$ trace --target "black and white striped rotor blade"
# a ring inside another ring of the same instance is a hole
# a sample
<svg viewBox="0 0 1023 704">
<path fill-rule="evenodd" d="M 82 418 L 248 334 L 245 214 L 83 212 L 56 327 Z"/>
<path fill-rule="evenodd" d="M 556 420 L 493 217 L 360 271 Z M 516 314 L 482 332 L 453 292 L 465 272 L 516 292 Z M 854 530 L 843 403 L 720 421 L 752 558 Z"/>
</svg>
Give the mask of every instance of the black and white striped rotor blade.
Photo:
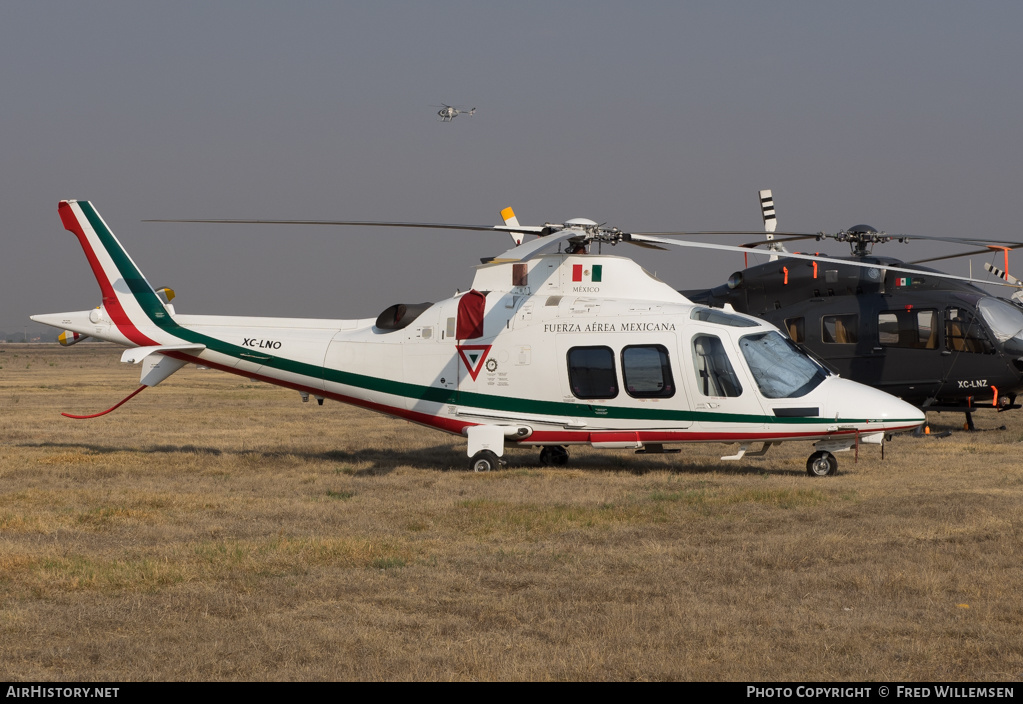
<svg viewBox="0 0 1023 704">
<path fill-rule="evenodd" d="M 774 202 L 772 190 L 759 190 L 759 195 L 765 232 L 771 233 L 775 232 L 777 222 Z"/>
<path fill-rule="evenodd" d="M 989 263 L 984 263 L 984 268 L 995 276 L 1004 280 L 1011 284 L 1022 285 L 1023 281 L 994 266 Z"/>
</svg>

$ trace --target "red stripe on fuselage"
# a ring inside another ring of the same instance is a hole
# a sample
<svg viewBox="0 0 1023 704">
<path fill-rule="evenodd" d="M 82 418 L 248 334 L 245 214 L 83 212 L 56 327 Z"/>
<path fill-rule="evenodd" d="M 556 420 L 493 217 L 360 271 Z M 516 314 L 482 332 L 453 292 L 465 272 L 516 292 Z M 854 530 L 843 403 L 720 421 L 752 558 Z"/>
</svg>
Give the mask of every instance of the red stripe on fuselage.
<svg viewBox="0 0 1023 704">
<path fill-rule="evenodd" d="M 101 289 L 103 305 L 111 319 L 123 335 L 137 345 L 154 345 L 158 343 L 140 332 L 135 326 L 123 308 L 105 271 L 87 237 L 70 203 L 66 201 L 60 201 L 58 211 L 65 229 L 73 233 L 79 241 Z"/>
<path fill-rule="evenodd" d="M 637 438 L 645 444 L 686 443 L 696 442 L 721 443 L 803 440 L 819 439 L 825 437 L 861 435 L 882 431 L 883 430 L 846 430 L 823 433 L 819 432 L 794 432 L 780 433 L 758 432 L 743 433 L 739 432 L 709 432 L 685 430 L 673 431 L 664 430 L 640 431 L 625 433 L 612 433 L 630 441 Z M 606 431 L 594 433 L 583 431 L 535 431 L 526 439 L 520 442 L 524 444 L 589 444 L 593 442 L 614 442 L 608 436 L 613 434 Z M 917 427 L 918 423 L 904 427 L 892 428 L 885 428 L 882 432 L 899 432 Z"/>
</svg>

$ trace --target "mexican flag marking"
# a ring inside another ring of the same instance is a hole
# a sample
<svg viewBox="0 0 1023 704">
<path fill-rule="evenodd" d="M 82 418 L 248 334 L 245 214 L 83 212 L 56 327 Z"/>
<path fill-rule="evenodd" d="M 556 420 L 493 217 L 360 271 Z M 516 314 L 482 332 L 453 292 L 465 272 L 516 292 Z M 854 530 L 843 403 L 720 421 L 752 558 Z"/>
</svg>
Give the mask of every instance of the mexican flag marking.
<svg viewBox="0 0 1023 704">
<path fill-rule="evenodd" d="M 456 348 L 473 381 L 475 381 L 488 355 L 492 345 L 457 345 Z"/>
<path fill-rule="evenodd" d="M 581 264 L 574 264 L 572 267 L 572 282 L 578 282 L 585 281 L 598 282 L 602 282 L 602 265 L 593 265 L 588 268 Z"/>
</svg>

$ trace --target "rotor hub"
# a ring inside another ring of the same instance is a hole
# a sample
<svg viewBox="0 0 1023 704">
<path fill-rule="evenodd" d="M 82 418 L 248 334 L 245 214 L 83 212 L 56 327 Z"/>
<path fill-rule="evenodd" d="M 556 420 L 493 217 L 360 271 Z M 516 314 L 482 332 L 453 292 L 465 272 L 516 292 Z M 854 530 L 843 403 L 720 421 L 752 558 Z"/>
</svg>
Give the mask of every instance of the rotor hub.
<svg viewBox="0 0 1023 704">
<path fill-rule="evenodd" d="M 577 227 L 582 228 L 598 226 L 596 222 L 586 218 L 574 218 L 566 221 L 563 225 L 567 228 L 575 228 Z"/>
<path fill-rule="evenodd" d="M 546 223 L 545 227 L 549 233 L 567 230 L 579 231 L 580 235 L 571 239 L 576 244 L 583 244 L 591 242 L 598 242 L 616 244 L 629 237 L 617 227 L 606 227 L 590 219 L 584 218 L 574 218 L 559 224 Z"/>
<path fill-rule="evenodd" d="M 835 234 L 834 240 L 849 243 L 853 255 L 859 257 L 867 255 L 872 245 L 891 241 L 893 237 L 884 232 L 880 232 L 867 224 L 861 224 Z"/>
</svg>

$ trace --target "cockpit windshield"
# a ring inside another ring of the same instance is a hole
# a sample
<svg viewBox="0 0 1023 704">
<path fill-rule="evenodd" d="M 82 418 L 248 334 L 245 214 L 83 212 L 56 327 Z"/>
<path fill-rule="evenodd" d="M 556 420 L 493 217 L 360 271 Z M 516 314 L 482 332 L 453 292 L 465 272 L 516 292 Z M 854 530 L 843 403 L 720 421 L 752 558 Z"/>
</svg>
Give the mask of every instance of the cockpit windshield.
<svg viewBox="0 0 1023 704">
<path fill-rule="evenodd" d="M 776 331 L 772 331 L 740 337 L 739 346 L 760 391 L 764 397 L 773 399 L 784 398 L 797 398 L 805 395 L 818 386 L 827 376 L 827 372 L 803 353 L 789 340 Z"/>
<path fill-rule="evenodd" d="M 999 342 L 1003 343 L 1012 338 L 1016 338 L 1023 345 L 1023 309 L 997 298 L 991 297 L 980 298 L 977 307 L 995 337 Z"/>
</svg>

